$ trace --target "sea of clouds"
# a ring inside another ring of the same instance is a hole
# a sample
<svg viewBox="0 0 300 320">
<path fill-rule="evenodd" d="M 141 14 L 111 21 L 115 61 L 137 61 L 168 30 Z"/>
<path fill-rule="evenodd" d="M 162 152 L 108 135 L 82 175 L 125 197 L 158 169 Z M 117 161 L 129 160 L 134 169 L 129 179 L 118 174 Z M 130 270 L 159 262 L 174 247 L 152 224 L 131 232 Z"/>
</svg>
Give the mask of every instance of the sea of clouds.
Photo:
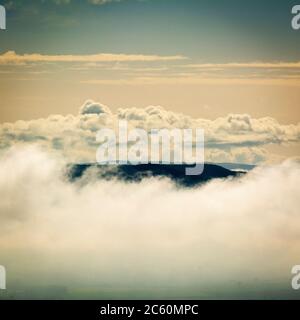
<svg viewBox="0 0 300 320">
<path fill-rule="evenodd" d="M 279 165 L 257 168 L 240 178 L 225 180 L 215 180 L 195 189 L 178 189 L 170 180 L 149 178 L 139 183 L 127 183 L 119 181 L 104 181 L 93 179 L 88 183 L 71 183 L 65 176 L 65 160 L 32 146 L 11 148 L 0 156 L 0 264 L 7 266 L 8 280 L 7 286 L 20 293 L 24 288 L 62 286 L 74 291 L 82 289 L 89 298 L 93 290 L 100 290 L 105 297 L 126 297 L 131 290 L 136 293 L 136 297 L 151 297 L 151 291 L 157 297 L 219 297 L 224 287 L 242 291 L 239 297 L 248 297 L 251 291 L 267 292 L 266 285 L 277 298 L 284 295 L 282 290 L 290 291 L 291 266 L 299 264 L 300 240 L 299 186 L 300 176 L 300 166 L 297 162 L 287 161 Z M 33 293 L 29 290 L 25 297 L 32 297 Z M 277 284 L 282 291 L 273 289 Z"/>
</svg>

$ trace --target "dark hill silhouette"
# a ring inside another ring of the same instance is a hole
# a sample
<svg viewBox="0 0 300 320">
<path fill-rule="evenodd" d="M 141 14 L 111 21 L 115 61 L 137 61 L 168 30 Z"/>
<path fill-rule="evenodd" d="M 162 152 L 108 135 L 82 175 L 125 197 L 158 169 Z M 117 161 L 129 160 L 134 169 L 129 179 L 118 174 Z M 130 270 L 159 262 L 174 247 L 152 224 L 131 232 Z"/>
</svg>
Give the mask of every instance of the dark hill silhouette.
<svg viewBox="0 0 300 320">
<path fill-rule="evenodd" d="M 139 182 L 145 178 L 156 177 L 161 178 L 166 177 L 170 179 L 180 186 L 187 187 L 192 187 L 216 178 L 222 178 L 235 177 L 240 175 L 243 173 L 229 170 L 218 165 L 210 164 L 205 164 L 203 173 L 201 175 L 193 176 L 189 176 L 185 174 L 186 165 L 147 164 L 133 165 L 114 165 L 103 166 L 95 164 L 74 164 L 69 166 L 68 171 L 68 176 L 72 182 L 84 176 L 87 171 L 88 170 L 92 169 L 94 174 L 100 179 L 110 180 L 115 179 L 121 180 L 127 182 Z"/>
</svg>

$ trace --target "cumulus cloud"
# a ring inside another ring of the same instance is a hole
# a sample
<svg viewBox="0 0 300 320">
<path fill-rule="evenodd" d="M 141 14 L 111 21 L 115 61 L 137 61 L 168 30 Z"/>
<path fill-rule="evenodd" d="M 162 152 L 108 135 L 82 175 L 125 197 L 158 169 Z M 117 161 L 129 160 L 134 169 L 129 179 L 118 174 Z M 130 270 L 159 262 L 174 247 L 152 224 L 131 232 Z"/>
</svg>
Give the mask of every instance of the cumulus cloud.
<svg viewBox="0 0 300 320">
<path fill-rule="evenodd" d="M 83 104 L 77 115 L 52 115 L 47 118 L 28 121 L 18 121 L 14 123 L 5 123 L 0 125 L 0 152 L 15 144 L 31 144 L 36 143 L 45 149 L 58 152 L 64 154 L 69 161 L 76 162 L 94 162 L 97 146 L 95 133 L 102 128 L 111 128 L 117 130 L 119 120 L 127 120 L 130 128 L 143 128 L 147 131 L 164 128 L 169 129 L 176 128 L 183 129 L 188 128 L 193 129 L 200 128 L 205 130 L 206 161 L 219 162 L 239 162 L 258 163 L 264 161 L 274 161 L 277 157 L 266 152 L 263 148 L 271 144 L 282 144 L 299 143 L 300 137 L 300 124 L 281 124 L 275 119 L 270 117 L 254 118 L 247 114 L 232 114 L 212 120 L 196 118 L 166 110 L 160 106 L 149 106 L 145 108 L 120 108 L 114 114 L 108 107 L 103 104 L 89 100 Z"/>
<path fill-rule="evenodd" d="M 80 110 L 80 114 L 98 114 L 96 115 L 105 114 L 111 114 L 110 109 L 106 106 L 102 104 L 94 102 L 90 100 L 89 100 L 84 103 Z"/>
<path fill-rule="evenodd" d="M 272 289 L 276 297 L 282 297 L 284 290 L 290 290 L 290 267 L 299 263 L 300 237 L 299 193 L 300 169 L 299 164 L 288 162 L 266 168 L 258 168 L 237 180 L 215 180 L 199 188 L 191 190 L 179 190 L 168 180 L 158 180 L 151 178 L 138 184 L 129 184 L 113 181 L 92 180 L 84 186 L 64 180 L 64 161 L 31 147 L 11 149 L 0 157 L 0 256 L 10 273 L 10 280 L 20 293 L 27 286 L 34 287 L 42 283 L 46 286 L 72 286 L 91 295 L 98 287 L 104 297 L 126 295 L 131 290 L 136 290 L 136 295 L 163 297 L 218 297 L 234 288 L 238 290 L 239 298 L 248 297 L 251 290 L 262 291 L 262 296 L 266 297 L 267 283 L 281 283 L 280 290 Z"/>
</svg>

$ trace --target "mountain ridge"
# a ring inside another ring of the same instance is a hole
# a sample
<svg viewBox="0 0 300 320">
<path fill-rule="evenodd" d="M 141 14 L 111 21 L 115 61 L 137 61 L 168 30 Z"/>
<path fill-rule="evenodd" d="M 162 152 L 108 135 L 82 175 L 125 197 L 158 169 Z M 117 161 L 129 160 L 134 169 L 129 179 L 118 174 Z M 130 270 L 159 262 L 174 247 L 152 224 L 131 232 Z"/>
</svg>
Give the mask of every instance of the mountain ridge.
<svg viewBox="0 0 300 320">
<path fill-rule="evenodd" d="M 168 178 L 179 186 L 188 187 L 193 187 L 204 183 L 214 179 L 234 178 L 246 173 L 237 171 L 232 171 L 216 164 L 205 163 L 203 172 L 201 175 L 191 176 L 186 175 L 185 170 L 189 165 L 165 164 L 149 164 L 127 165 L 101 165 L 94 163 L 90 163 L 88 164 L 73 164 L 68 166 L 67 174 L 70 181 L 75 181 L 83 177 L 88 172 L 93 169 L 93 175 L 100 179 L 107 180 L 117 179 L 126 182 L 140 182 L 145 179 L 153 177 L 160 178 Z"/>
</svg>

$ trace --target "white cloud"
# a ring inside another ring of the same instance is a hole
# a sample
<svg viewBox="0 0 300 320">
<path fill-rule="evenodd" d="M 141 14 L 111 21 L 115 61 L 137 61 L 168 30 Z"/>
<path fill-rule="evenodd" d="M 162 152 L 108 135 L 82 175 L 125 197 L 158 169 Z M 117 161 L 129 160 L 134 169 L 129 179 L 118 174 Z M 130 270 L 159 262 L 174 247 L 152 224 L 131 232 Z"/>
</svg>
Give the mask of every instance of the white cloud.
<svg viewBox="0 0 300 320">
<path fill-rule="evenodd" d="M 126 119 L 131 127 L 140 127 L 147 130 L 163 128 L 177 128 L 181 129 L 188 128 L 194 129 L 199 128 L 204 129 L 205 133 L 206 161 L 250 162 L 255 163 L 274 160 L 274 156 L 265 152 L 263 147 L 272 144 L 287 144 L 300 142 L 300 124 L 281 124 L 273 118 L 269 117 L 261 118 L 254 118 L 246 114 L 233 114 L 213 120 L 192 118 L 186 115 L 168 111 L 159 106 L 149 106 L 145 108 L 120 108 L 116 113 L 112 113 L 108 107 L 100 103 L 87 100 L 81 108 L 78 115 L 52 115 L 47 118 L 28 121 L 18 121 L 14 123 L 5 123 L 0 125 L 0 151 L 16 144 L 29 144 L 36 143 L 46 149 L 63 153 L 70 162 L 94 162 L 97 148 L 96 133 L 100 128 L 117 128 L 119 120 Z"/>
<path fill-rule="evenodd" d="M 98 114 L 96 115 L 105 114 L 111 114 L 111 113 L 110 109 L 106 106 L 102 104 L 94 102 L 90 100 L 89 100 L 84 103 L 80 110 L 80 114 Z"/>
<path fill-rule="evenodd" d="M 124 289 L 133 288 L 140 292 L 149 289 L 157 297 L 175 294 L 185 296 L 216 297 L 232 287 L 238 289 L 239 298 L 248 297 L 253 287 L 266 297 L 266 283 L 283 283 L 282 289 L 290 290 L 290 267 L 299 262 L 300 240 L 299 190 L 300 168 L 296 163 L 286 162 L 278 166 L 259 168 L 237 180 L 215 180 L 202 187 L 191 190 L 177 190 L 170 181 L 150 179 L 138 184 L 127 184 L 111 181 L 92 181 L 84 186 L 68 183 L 61 177 L 63 167 L 61 161 L 33 148 L 18 149 L 14 148 L 0 157 L 0 243 L 1 261 L 6 261 L 11 283 L 20 291 L 28 285 L 33 288 L 42 282 L 45 286 L 57 285 L 62 286 L 70 284 L 78 289 L 100 288 L 104 292 L 121 294 Z M 280 298 L 283 290 L 275 290 L 273 294 Z"/>
</svg>

